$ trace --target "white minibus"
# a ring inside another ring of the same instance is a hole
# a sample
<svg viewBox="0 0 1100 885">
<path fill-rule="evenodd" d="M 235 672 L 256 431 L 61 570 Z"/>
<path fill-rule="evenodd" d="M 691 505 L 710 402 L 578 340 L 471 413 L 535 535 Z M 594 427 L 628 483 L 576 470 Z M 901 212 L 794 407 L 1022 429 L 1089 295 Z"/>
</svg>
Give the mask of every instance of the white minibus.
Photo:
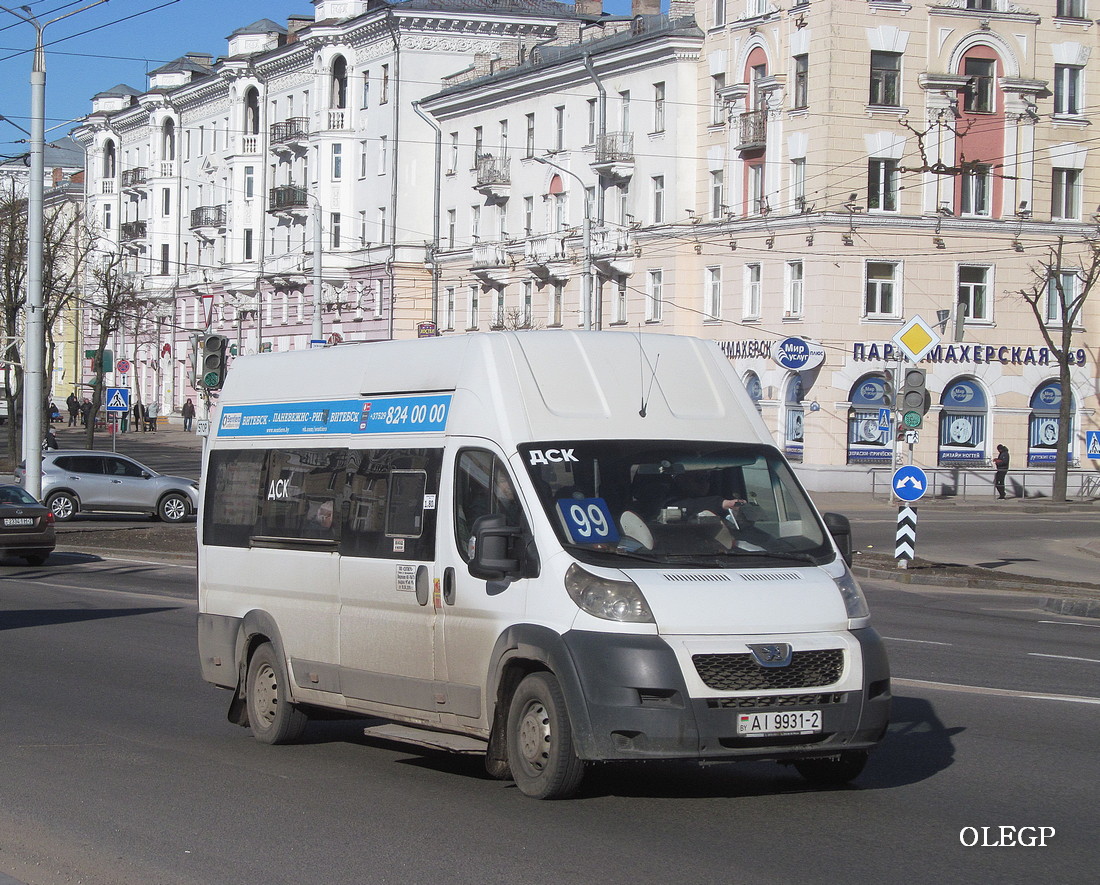
<svg viewBox="0 0 1100 885">
<path fill-rule="evenodd" d="M 839 784 L 856 777 L 887 727 L 891 694 L 887 657 L 850 569 L 850 533 L 844 517 L 817 513 L 722 353 L 713 342 L 670 335 L 555 330 L 474 334 L 242 357 L 234 361 L 212 421 L 204 456 L 198 534 L 198 644 L 204 678 L 233 692 L 228 716 L 268 744 L 300 737 L 312 712 L 379 719 L 367 733 L 458 752 L 485 754 L 487 771 L 539 799 L 575 794 L 587 765 L 610 760 L 771 760 L 792 765 L 813 784 Z"/>
</svg>

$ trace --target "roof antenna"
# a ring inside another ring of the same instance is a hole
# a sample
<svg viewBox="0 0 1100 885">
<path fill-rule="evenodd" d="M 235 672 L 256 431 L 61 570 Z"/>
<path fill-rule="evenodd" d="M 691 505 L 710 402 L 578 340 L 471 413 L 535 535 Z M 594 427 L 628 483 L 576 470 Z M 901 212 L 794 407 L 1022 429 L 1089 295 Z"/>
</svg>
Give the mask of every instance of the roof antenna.
<svg viewBox="0 0 1100 885">
<path fill-rule="evenodd" d="M 639 416 L 643 418 L 647 417 L 647 406 L 651 393 L 656 374 L 656 370 L 660 357 L 660 353 L 658 353 L 651 370 L 651 377 L 649 382 L 649 386 L 642 400 L 639 412 Z M 639 333 L 638 339 L 640 358 L 640 371 L 642 374 L 642 379 L 644 384 L 644 351 L 641 346 L 641 337 Z"/>
</svg>

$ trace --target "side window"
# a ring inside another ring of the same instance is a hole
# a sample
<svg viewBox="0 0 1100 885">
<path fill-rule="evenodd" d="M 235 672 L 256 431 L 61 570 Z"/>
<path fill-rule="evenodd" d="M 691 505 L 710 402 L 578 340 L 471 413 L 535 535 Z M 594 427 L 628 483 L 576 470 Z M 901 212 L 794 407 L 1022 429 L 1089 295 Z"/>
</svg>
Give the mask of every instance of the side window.
<svg viewBox="0 0 1100 885">
<path fill-rule="evenodd" d="M 342 521 L 348 450 L 320 449 L 301 449 L 270 452 L 263 491 L 258 534 L 272 538 L 339 540 Z"/>
<path fill-rule="evenodd" d="M 349 455 L 347 490 L 348 506 L 341 546 L 342 555 L 430 561 L 435 558 L 436 500 L 442 463 L 442 449 L 353 450 Z"/>
<path fill-rule="evenodd" d="M 203 544 L 236 547 L 247 547 L 258 523 L 261 503 L 265 493 L 263 486 L 267 453 L 260 451 L 222 451 L 211 453 L 207 473 L 204 499 Z"/>
<path fill-rule="evenodd" d="M 103 475 L 103 459 L 98 456 L 71 456 L 57 459 L 57 467 L 75 473 L 99 475 Z"/>
<path fill-rule="evenodd" d="M 108 475 L 131 477 L 141 477 L 143 473 L 142 469 L 135 463 L 119 458 L 107 457 L 104 459 L 106 468 L 105 471 Z"/>
<path fill-rule="evenodd" d="M 455 476 L 454 506 L 455 542 L 461 556 L 468 562 L 472 555 L 472 535 L 475 521 L 485 515 L 504 514 L 509 520 L 509 524 L 526 525 L 514 486 L 503 463 L 493 453 L 482 450 L 466 450 L 459 453 Z"/>
</svg>

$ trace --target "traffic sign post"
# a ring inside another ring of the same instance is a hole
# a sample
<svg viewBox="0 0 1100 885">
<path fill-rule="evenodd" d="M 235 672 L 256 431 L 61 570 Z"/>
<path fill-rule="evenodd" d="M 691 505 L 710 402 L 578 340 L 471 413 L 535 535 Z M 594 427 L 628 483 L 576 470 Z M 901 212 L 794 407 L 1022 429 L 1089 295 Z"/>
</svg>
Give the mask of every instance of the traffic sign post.
<svg viewBox="0 0 1100 885">
<path fill-rule="evenodd" d="M 898 514 L 896 535 L 895 558 L 898 563 L 898 568 L 907 568 L 908 563 L 915 559 L 915 542 L 917 515 L 917 509 L 907 504 L 899 507 Z"/>
<path fill-rule="evenodd" d="M 1100 459 L 1100 431 L 1086 431 L 1086 454 L 1089 459 Z"/>
<path fill-rule="evenodd" d="M 911 502 L 916 501 L 924 495 L 927 489 L 927 476 L 921 468 L 911 465 L 906 465 L 895 470 L 892 476 L 891 485 L 893 494 L 902 501 Z"/>
</svg>

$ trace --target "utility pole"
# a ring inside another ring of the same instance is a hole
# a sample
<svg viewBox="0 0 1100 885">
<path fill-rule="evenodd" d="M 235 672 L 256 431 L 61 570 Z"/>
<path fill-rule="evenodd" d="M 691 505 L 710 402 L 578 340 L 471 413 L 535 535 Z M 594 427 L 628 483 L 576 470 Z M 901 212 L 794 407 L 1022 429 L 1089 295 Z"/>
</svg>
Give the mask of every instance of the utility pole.
<svg viewBox="0 0 1100 885">
<path fill-rule="evenodd" d="M 323 246 L 322 223 L 322 208 L 319 200 L 314 196 L 314 219 L 313 242 L 314 259 L 313 274 L 313 307 L 311 341 L 311 347 L 320 347 L 324 345 L 322 322 L 322 310 L 323 306 L 322 291 L 322 250 Z"/>
<path fill-rule="evenodd" d="M 25 329 L 23 404 L 23 443 L 26 466 L 25 489 L 37 498 L 41 495 L 41 452 L 45 390 L 45 331 L 42 281 L 43 259 L 44 132 L 45 120 L 45 92 L 46 74 L 43 33 L 49 25 L 108 1 L 96 1 L 42 23 L 25 11 L 0 6 L 0 10 L 6 11 L 34 27 L 37 33 L 30 79 L 31 94 L 30 167 L 28 189 L 27 283 Z"/>
</svg>

